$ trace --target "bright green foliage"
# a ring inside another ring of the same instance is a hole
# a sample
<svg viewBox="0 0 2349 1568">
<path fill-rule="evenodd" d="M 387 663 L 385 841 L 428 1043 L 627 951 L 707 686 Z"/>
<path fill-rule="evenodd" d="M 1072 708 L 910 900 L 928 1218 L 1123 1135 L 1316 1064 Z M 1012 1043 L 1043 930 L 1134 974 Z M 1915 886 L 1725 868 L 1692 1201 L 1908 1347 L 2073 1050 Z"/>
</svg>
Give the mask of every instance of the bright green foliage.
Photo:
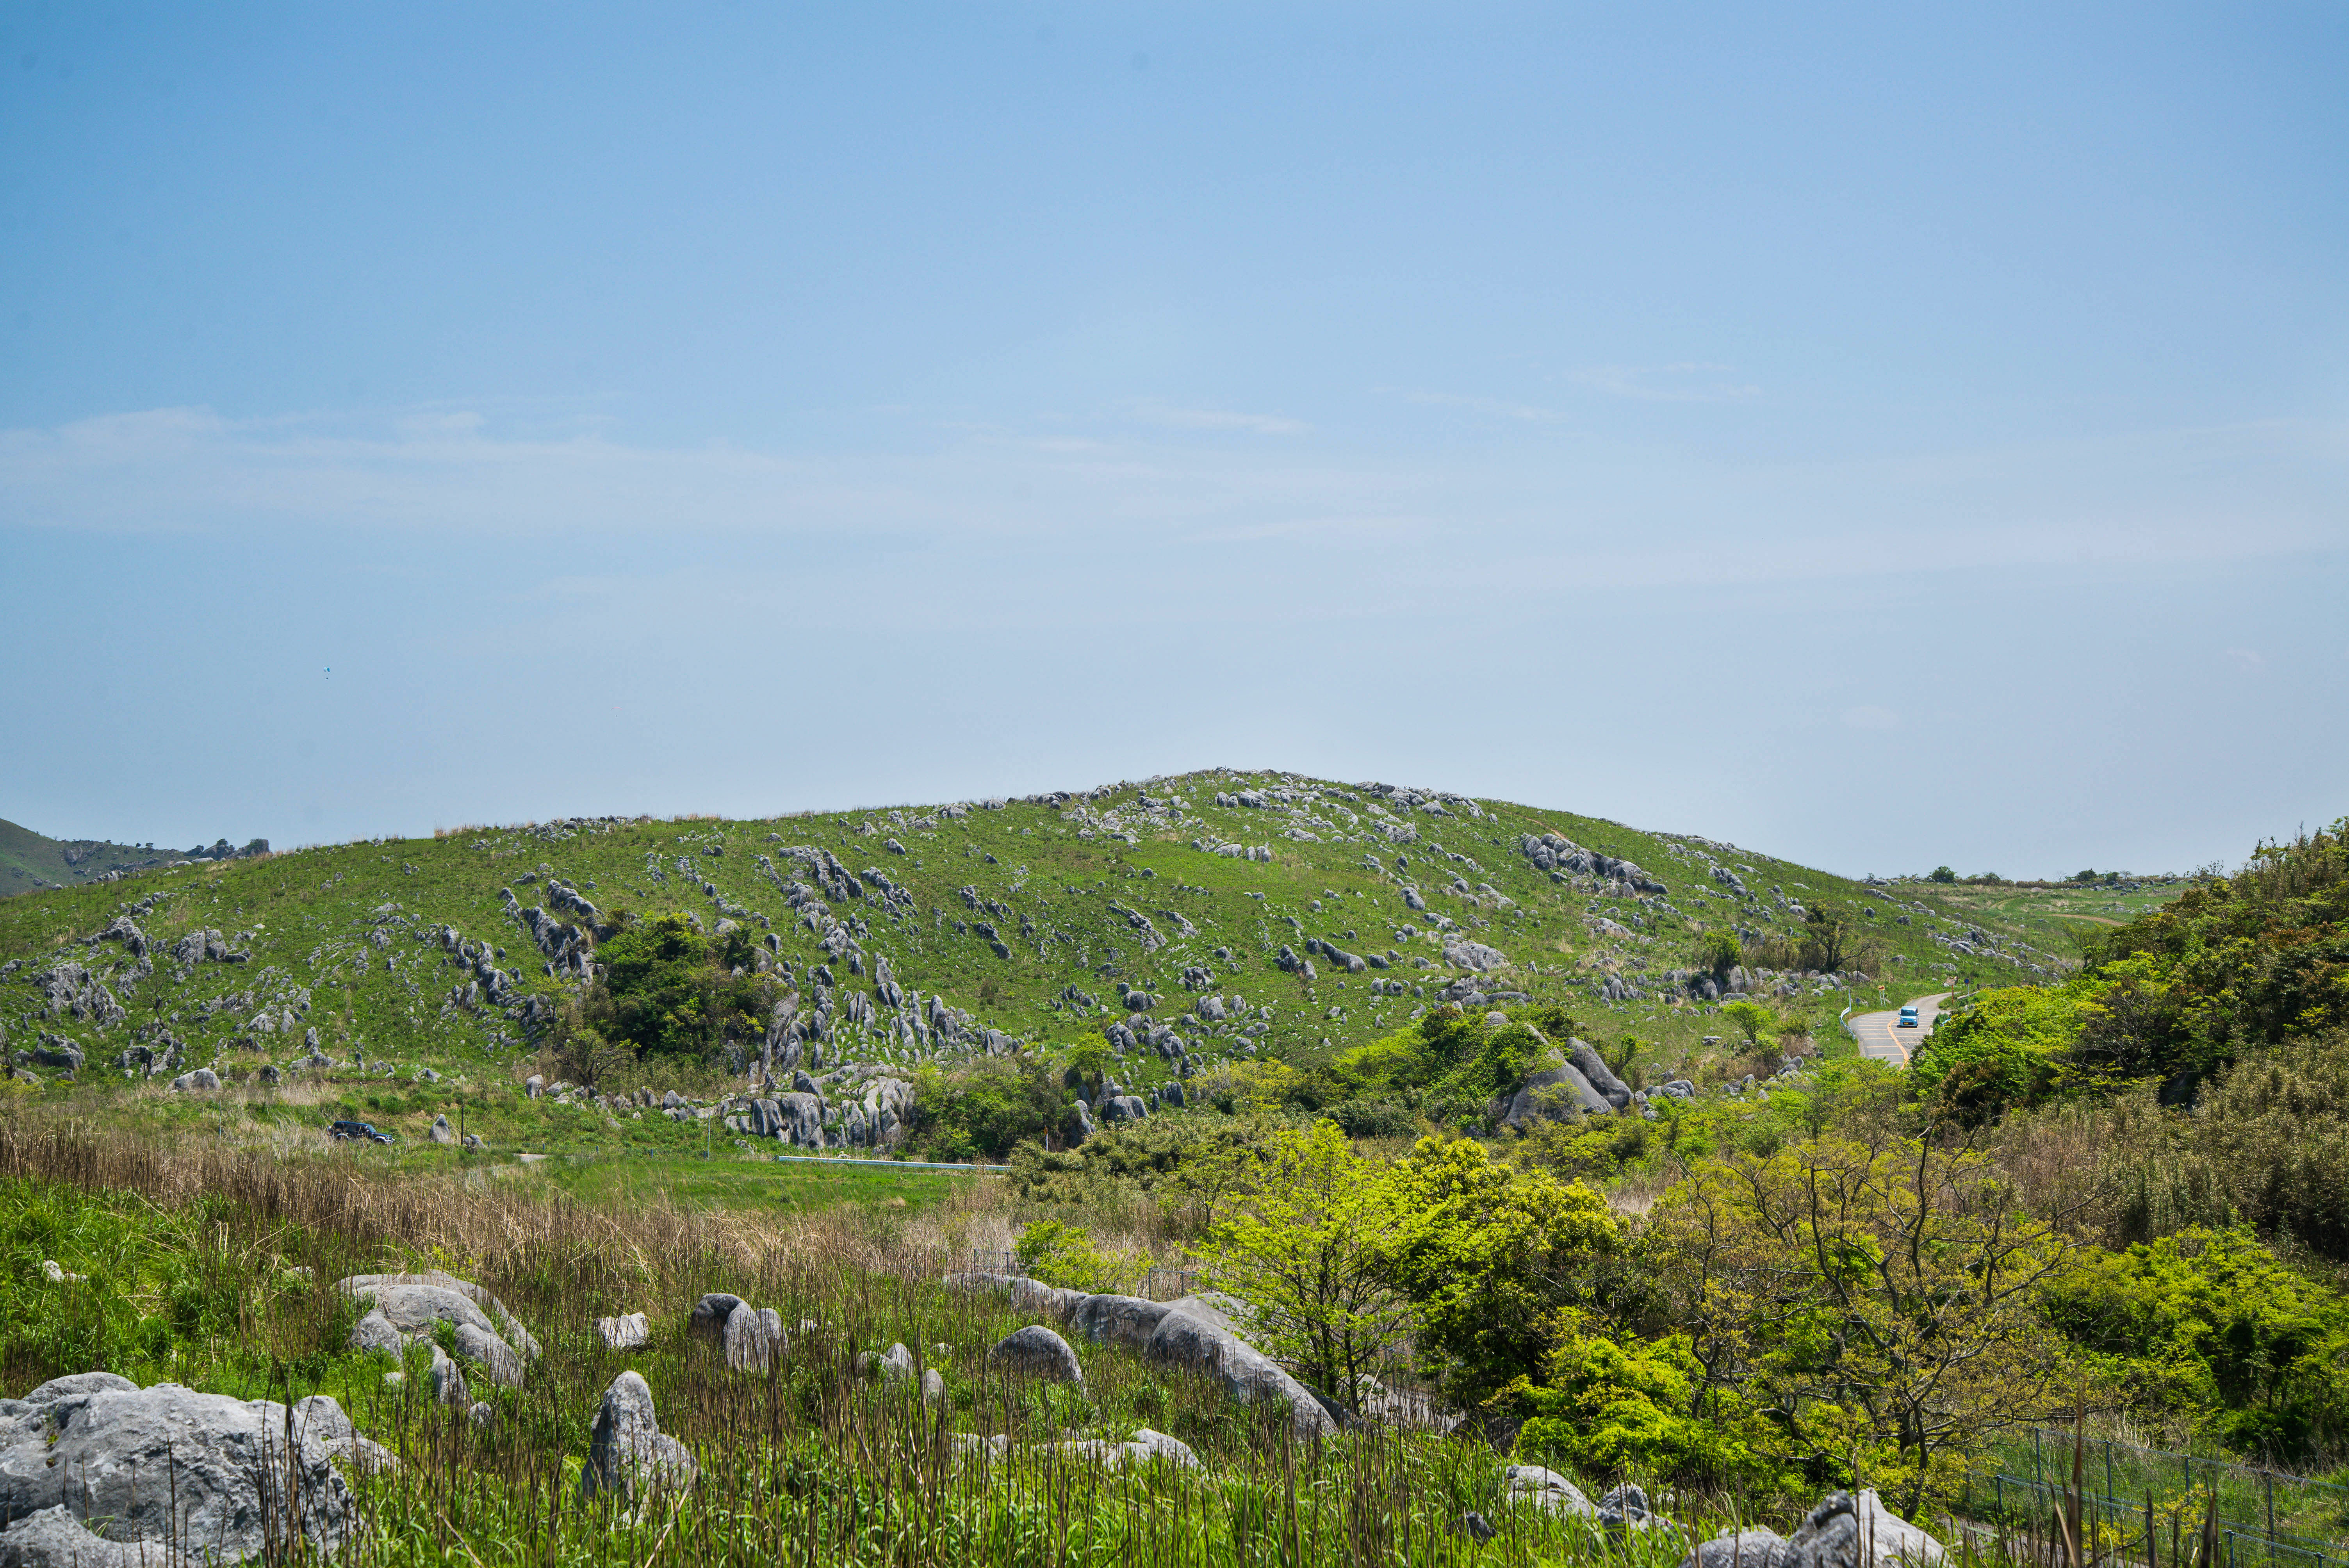
<svg viewBox="0 0 2349 1568">
<path fill-rule="evenodd" d="M 2078 1039 L 2084 1016 L 2080 986 L 2077 982 L 2064 987 L 2007 987 L 1983 992 L 1973 1006 L 1942 1020 L 1910 1061 L 1909 1088 L 1912 1096 L 1967 1126 L 1993 1121 L 2012 1109 L 2036 1104 L 2054 1091 L 2066 1050 Z"/>
<path fill-rule="evenodd" d="M 2230 1448 L 2288 1462 L 2339 1449 L 2349 1437 L 2349 1298 L 2291 1271 L 2248 1232 L 2194 1229 L 2115 1254 L 2099 1253 L 2048 1292 L 2048 1315 L 2084 1346 L 2106 1358 L 2106 1368 L 2141 1399 L 2183 1411 L 2209 1411 L 2215 1432 Z"/>
<path fill-rule="evenodd" d="M 1064 1094 L 1045 1066 L 1000 1058 L 983 1058 L 948 1070 L 926 1064 L 916 1074 L 916 1109 L 914 1136 L 917 1145 L 928 1158 L 957 1161 L 980 1158 L 1000 1161 L 1023 1140 L 1036 1140 L 1058 1125 L 1063 1112 Z"/>
<path fill-rule="evenodd" d="M 1951 867 L 1945 864 L 1936 867 L 1929 875 L 1928 881 L 1942 883 L 1954 883 L 1957 880 L 1956 874 Z"/>
<path fill-rule="evenodd" d="M 1538 1373 L 1559 1332 L 1559 1317 L 1590 1302 L 1597 1267 L 1622 1243 L 1619 1229 L 1602 1199 L 1579 1182 L 1563 1182 L 1543 1170 L 1522 1171 L 1493 1161 L 1484 1147 L 1473 1140 L 1423 1139 L 1410 1157 L 1396 1165 L 1393 1198 L 1400 1209 L 1387 1265 L 1391 1277 L 1419 1306 L 1418 1349 L 1450 1398 L 1465 1405 L 1478 1402 L 1520 1377 Z"/>
<path fill-rule="evenodd" d="M 1756 1480 L 1762 1465 L 1746 1441 L 1723 1426 L 1696 1418 L 1691 1410 L 1703 1371 L 1685 1334 L 1669 1334 L 1652 1341 L 1619 1343 L 1602 1336 L 1573 1334 L 1550 1357 L 1545 1383 L 1523 1379 L 1507 1391 L 1517 1407 L 1531 1413 L 1517 1435 L 1516 1452 L 1522 1457 L 1570 1467 L 1588 1476 L 1613 1479 L 1631 1475 L 1692 1480 Z"/>
<path fill-rule="evenodd" d="M 1215 1285 L 1245 1302 L 1261 1347 L 1320 1391 L 1350 1407 L 1383 1351 L 1411 1327 L 1416 1313 L 1412 1301 L 1391 1285 L 1385 1264 L 1398 1243 L 1404 1207 L 1398 1203 L 1394 1172 L 1356 1155 L 1340 1130 L 1325 1120 L 1306 1130 L 1283 1130 L 1269 1139 L 1253 1186 L 1211 1225 L 1195 1254 Z"/>
<path fill-rule="evenodd" d="M 1340 1052 L 1332 1066 L 1341 1081 L 1350 1085 L 1385 1088 L 1414 1086 L 1428 1082 L 1434 1075 L 1434 1057 L 1423 1027 L 1415 1025 Z"/>
<path fill-rule="evenodd" d="M 1696 942 L 1694 955 L 1697 965 L 1713 973 L 1717 978 L 1727 980 L 1730 971 L 1742 962 L 1742 945 L 1733 933 L 1721 930 L 1709 930 L 1701 934 Z"/>
<path fill-rule="evenodd" d="M 605 942 L 597 950 L 597 963 L 603 966 L 602 988 L 609 999 L 592 999 L 587 1007 L 591 1026 L 645 1052 L 698 1055 L 723 1039 L 750 1037 L 763 1033 L 763 986 L 756 978 L 732 979 L 723 945 L 701 935 L 687 914 L 672 913 L 630 927 Z M 748 934 L 739 928 L 729 939 Z"/>
<path fill-rule="evenodd" d="M 2041 1292 L 2067 1267 L 2072 1253 L 2048 1224 L 2023 1212 L 2011 1181 L 1982 1155 L 1875 1133 L 1866 1141 L 1829 1135 L 1762 1159 L 1741 1157 L 1704 1165 L 1651 1210 L 1649 1237 L 1675 1300 L 1669 1319 L 1690 1335 L 1706 1376 L 1694 1411 L 1719 1421 L 1742 1404 L 1775 1412 L 1774 1466 L 1793 1467 L 1811 1484 L 1866 1482 L 1901 1491 L 1911 1512 L 1932 1482 L 2000 1425 L 2043 1416 L 2063 1357 L 2037 1315 Z"/>
<path fill-rule="evenodd" d="M 2102 986 L 2076 1053 L 2083 1071 L 2121 1080 L 2152 1077 L 2191 1082 L 2229 1061 L 2243 1047 L 2349 1026 L 2349 819 L 2325 831 L 2261 848 L 2239 874 L 2191 889 L 2176 901 L 2090 944 L 2090 971 Z"/>
<path fill-rule="evenodd" d="M 1513 1020 L 1496 1028 L 1485 1028 L 1479 1020 L 1477 1027 L 1481 1036 L 1474 1048 L 1433 1086 L 1430 1095 L 1439 1101 L 1454 1107 L 1478 1108 L 1505 1090 L 1515 1090 L 1529 1074 L 1562 1064 L 1564 1056 L 1548 1038 L 1528 1023 Z"/>
<path fill-rule="evenodd" d="M 1132 1258 L 1106 1255 L 1097 1248 L 1085 1229 L 1042 1220 L 1027 1225 L 1015 1245 L 1015 1254 L 1020 1273 L 1050 1285 L 1094 1294 L 1123 1294 L 1137 1283 L 1142 1270 Z"/>
<path fill-rule="evenodd" d="M 1750 1000 L 1739 1000 L 1723 1006 L 1720 1016 L 1744 1036 L 1750 1046 L 1758 1045 L 1762 1035 L 1775 1026 L 1778 1017 L 1767 1007 Z"/>
<path fill-rule="evenodd" d="M 1009 1182 L 1017 1195 L 1032 1202 L 1079 1205 L 1095 1202 L 1112 1193 L 1153 1195 L 1171 1206 L 1204 1202 L 1211 1210 L 1217 1194 L 1252 1185 L 1252 1172 L 1261 1160 L 1264 1142 L 1279 1123 L 1271 1118 L 1162 1115 L 1140 1122 L 1105 1126 L 1074 1150 L 1046 1150 L 1031 1141 L 1019 1144 L 1011 1151 Z M 1222 1173 L 1211 1181 L 1205 1174 L 1213 1167 Z"/>
</svg>

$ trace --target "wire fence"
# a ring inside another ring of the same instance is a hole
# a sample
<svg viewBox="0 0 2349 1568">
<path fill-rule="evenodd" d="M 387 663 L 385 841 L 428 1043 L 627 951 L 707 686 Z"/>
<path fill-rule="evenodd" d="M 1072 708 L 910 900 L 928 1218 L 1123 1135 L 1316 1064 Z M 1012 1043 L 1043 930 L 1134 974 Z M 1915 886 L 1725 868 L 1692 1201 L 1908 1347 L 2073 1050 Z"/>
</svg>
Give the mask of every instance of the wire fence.
<svg viewBox="0 0 2349 1568">
<path fill-rule="evenodd" d="M 2214 1542 L 2230 1568 L 2349 1568 L 2349 1484 L 2262 1467 L 2044 1429 L 2032 1429 L 2001 1449 L 1988 1474 L 1969 1481 L 1967 1513 L 2004 1531 L 2018 1527 L 2035 1532 L 2065 1510 L 2077 1462 L 2079 1528 L 2103 1542 L 2106 1555 L 2158 1565 L 2166 1553 L 2173 1562 L 2215 1521 Z"/>
</svg>

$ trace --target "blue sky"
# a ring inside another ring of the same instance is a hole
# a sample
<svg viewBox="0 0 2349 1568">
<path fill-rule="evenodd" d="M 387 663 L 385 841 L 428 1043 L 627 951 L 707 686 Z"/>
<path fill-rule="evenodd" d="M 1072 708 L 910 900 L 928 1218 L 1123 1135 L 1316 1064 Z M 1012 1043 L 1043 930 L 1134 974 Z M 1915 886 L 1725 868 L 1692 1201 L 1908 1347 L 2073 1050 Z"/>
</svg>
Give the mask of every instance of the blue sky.
<svg viewBox="0 0 2349 1568">
<path fill-rule="evenodd" d="M 0 13 L 0 814 L 57 835 L 295 842 L 596 811 L 747 813 L 1060 789 L 1220 763 L 1439 785 L 1722 837 L 1842 871 L 2183 869 L 2349 810 L 2349 11 L 2336 7 L 1038 6 L 28 7 Z"/>
</svg>

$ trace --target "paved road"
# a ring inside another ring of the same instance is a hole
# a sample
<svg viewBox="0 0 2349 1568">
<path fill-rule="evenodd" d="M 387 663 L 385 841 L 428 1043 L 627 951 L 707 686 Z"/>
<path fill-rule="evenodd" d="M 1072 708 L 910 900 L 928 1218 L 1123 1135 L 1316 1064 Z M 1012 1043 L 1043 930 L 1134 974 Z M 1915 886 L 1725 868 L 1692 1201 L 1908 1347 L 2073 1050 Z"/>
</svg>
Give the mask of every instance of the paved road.
<svg viewBox="0 0 2349 1568">
<path fill-rule="evenodd" d="M 1919 1011 L 1920 1022 L 1916 1028 L 1898 1028 L 1898 1010 L 1856 1015 L 1849 1019 L 1862 1056 L 1905 1067 L 1914 1047 L 1932 1028 L 1943 1000 L 1951 993 L 1944 992 L 1910 999 Z"/>
</svg>

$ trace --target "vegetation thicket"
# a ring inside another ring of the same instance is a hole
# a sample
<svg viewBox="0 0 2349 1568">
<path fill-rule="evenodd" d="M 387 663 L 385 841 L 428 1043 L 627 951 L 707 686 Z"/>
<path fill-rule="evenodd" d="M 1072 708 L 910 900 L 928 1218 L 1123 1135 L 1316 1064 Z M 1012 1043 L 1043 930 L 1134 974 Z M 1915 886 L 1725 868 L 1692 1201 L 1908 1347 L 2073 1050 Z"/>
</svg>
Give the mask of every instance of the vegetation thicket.
<svg viewBox="0 0 2349 1568">
<path fill-rule="evenodd" d="M 78 1082 L 36 1065 L 0 1113 L 0 1394 L 96 1367 L 249 1395 L 330 1391 L 408 1458 L 399 1477 L 362 1483 L 375 1522 L 361 1556 L 407 1561 L 924 1563 L 1663 1563 L 1687 1549 L 1677 1531 L 1614 1538 L 1508 1501 L 1504 1463 L 1547 1464 L 1597 1494 L 1636 1480 L 1684 1525 L 1795 1521 L 1828 1489 L 1874 1486 L 1901 1513 L 1950 1536 L 1957 1515 L 1994 1523 L 2019 1435 L 2049 1424 L 2349 1481 L 2349 859 L 2341 825 L 2279 845 L 2080 941 L 2077 967 L 2044 963 L 2003 929 L 1934 913 L 1914 886 L 1801 885 L 1723 846 L 1681 841 L 1674 892 L 1630 898 L 1540 872 L 1523 840 L 1544 818 L 1437 818 L 1459 875 L 1445 920 L 1411 937 L 1393 854 L 1312 838 L 1286 866 L 1123 832 L 1082 804 L 830 825 L 890 861 L 855 949 L 810 914 L 758 920 L 727 825 L 607 825 L 579 839 L 613 855 L 565 894 L 596 893 L 594 974 L 533 988 L 552 1014 L 536 1046 L 481 1044 L 503 1016 L 423 1008 L 405 984 L 447 941 L 389 968 L 382 944 L 343 939 L 331 875 L 294 901 L 287 857 L 217 869 L 147 909 L 153 952 L 230 906 L 253 933 L 312 921 L 272 962 L 305 986 L 324 1047 L 431 1040 L 446 1078 L 259 1077 L 264 1044 L 212 1027 L 196 979 L 117 979 L 160 1028 L 219 1042 L 231 1086 L 204 1097 L 122 1081 L 95 1049 Z M 842 1023 L 823 1043 L 871 1053 L 916 1086 L 907 1152 L 1002 1165 L 999 1177 L 782 1161 L 702 1119 L 604 1098 L 555 1107 L 518 1094 L 521 1069 L 558 1065 L 579 1084 L 726 1088 L 790 1019 L 854 977 L 976 1001 L 967 1049 L 916 1055 L 898 1034 Z M 1221 1386 L 1072 1332 L 1082 1390 L 1004 1377 L 986 1350 L 1033 1315 L 943 1277 L 973 1264 L 1089 1293 L 1215 1289 L 1244 1332 L 1349 1423 L 1310 1446 Z M 479 1432 L 419 1401 L 420 1369 L 351 1350 L 336 1276 L 402 1266 L 448 1268 L 496 1290 L 549 1346 Z M 631 1364 L 703 1466 L 695 1490 L 626 1517 L 574 1501 L 595 1396 Z M 1860 1057 L 1835 1025 L 1857 998 L 1906 999 L 1857 969 L 1797 970 L 1808 961 L 1970 979 L 1907 1070 Z M 692 1302 L 719 1289 L 811 1325 L 767 1375 L 735 1374 L 684 1327 Z M 454 1104 L 492 1131 L 486 1149 L 318 1148 L 307 1126 L 368 1109 L 404 1130 Z M 96 952 L 86 888 L 32 915 L 0 905 L 0 935 L 27 957 Z M 1106 1470 L 1060 1445 L 1150 1428 L 1192 1445 L 1206 1468 Z M 2348 1492 L 2284 1481 L 2271 1528 L 2299 1540 L 2349 1540 Z M 2220 1505 L 2187 1474 L 2145 1481 L 2161 1528 L 2197 1529 Z M 1112 1044 L 1116 1022 L 1172 1016 L 1184 1006 L 1193 1060 Z M 859 1370 L 862 1356 L 901 1342 L 944 1382 L 936 1401 Z M 1571 1062 L 1641 1096 L 1622 1112 L 1588 1114 L 1556 1084 Z M 633 1358 L 602 1348 L 595 1317 L 647 1311 L 654 1343 Z M 1439 972 L 1402 957 L 1428 931 L 1489 947 Z M 1372 803 L 1329 788 L 1311 805 L 1334 837 Z M 1184 785 L 1141 791 L 1163 821 L 1197 822 Z M 1109 1119 L 1112 1087 L 1163 1092 L 1145 1119 Z M 511 864 L 469 894 L 488 926 L 515 885 Z M 1264 1029 L 1220 1031 L 1205 999 L 1230 994 Z M 11 1045 L 62 1039 L 58 1018 L 18 1012 Z M 525 846 L 481 830 L 442 870 Z M 1081 1142 L 1068 1133 L 1079 1097 L 1104 1116 Z M 1779 878 L 1766 928 L 1751 925 L 1764 874 Z M 1502 1532 L 1482 1546 L 1461 1521 L 1474 1510 Z M 980 1460 L 969 1442 L 1001 1434 L 1011 1456 Z"/>
</svg>

